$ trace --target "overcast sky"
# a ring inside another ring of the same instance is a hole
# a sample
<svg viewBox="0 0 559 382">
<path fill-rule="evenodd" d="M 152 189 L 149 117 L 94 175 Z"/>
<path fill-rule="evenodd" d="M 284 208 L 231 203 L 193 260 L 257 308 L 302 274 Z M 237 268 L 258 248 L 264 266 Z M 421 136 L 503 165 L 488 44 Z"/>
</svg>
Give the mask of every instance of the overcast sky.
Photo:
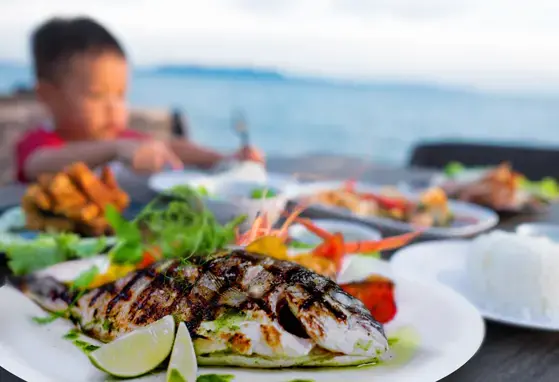
<svg viewBox="0 0 559 382">
<path fill-rule="evenodd" d="M 0 0 L 0 59 L 23 61 L 27 59 L 27 38 L 32 27 L 46 17 L 58 14 L 88 14 L 103 22 L 123 40 L 134 62 L 138 64 L 154 64 L 163 62 L 244 65 L 275 67 L 307 74 L 376 79 L 397 79 L 464 84 L 488 88 L 498 88 L 559 90 L 559 0 L 199 0 Z"/>
</svg>

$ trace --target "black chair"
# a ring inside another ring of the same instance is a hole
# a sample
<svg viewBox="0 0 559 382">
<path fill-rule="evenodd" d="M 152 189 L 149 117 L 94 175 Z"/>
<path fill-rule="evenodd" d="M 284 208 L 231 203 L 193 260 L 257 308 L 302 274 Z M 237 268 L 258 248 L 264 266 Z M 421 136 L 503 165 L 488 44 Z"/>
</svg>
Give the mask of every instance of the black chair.
<svg viewBox="0 0 559 382">
<path fill-rule="evenodd" d="M 525 174 L 530 180 L 539 180 L 545 177 L 551 177 L 559 179 L 559 148 L 551 147 L 543 147 L 486 143 L 464 142 L 457 142 L 447 141 L 440 142 L 421 143 L 414 148 L 409 161 L 409 166 L 436 169 L 442 169 L 450 162 L 454 161 L 459 162 L 468 167 L 496 165 L 505 161 L 510 162 L 515 170 Z"/>
</svg>

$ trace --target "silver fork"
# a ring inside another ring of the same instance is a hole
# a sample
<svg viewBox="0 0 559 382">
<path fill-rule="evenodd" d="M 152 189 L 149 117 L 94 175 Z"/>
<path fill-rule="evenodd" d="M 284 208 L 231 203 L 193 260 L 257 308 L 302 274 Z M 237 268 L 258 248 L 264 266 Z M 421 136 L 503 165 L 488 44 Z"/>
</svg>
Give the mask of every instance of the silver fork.
<svg viewBox="0 0 559 382">
<path fill-rule="evenodd" d="M 233 128 L 240 138 L 242 147 L 249 147 L 250 143 L 248 128 L 247 122 L 243 112 L 237 111 L 233 117 Z"/>
</svg>

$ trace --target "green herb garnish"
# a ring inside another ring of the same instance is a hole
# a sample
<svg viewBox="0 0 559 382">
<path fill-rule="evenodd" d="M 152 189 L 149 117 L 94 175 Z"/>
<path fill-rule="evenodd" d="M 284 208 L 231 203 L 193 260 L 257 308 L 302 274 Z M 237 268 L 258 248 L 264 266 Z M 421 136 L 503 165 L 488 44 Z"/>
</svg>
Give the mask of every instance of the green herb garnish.
<svg viewBox="0 0 559 382">
<path fill-rule="evenodd" d="M 212 254 L 222 249 L 233 241 L 235 236 L 235 228 L 245 219 L 244 215 L 225 225 L 218 224 L 216 217 L 204 205 L 195 191 L 185 186 L 180 186 L 154 199 L 142 212 L 136 219 L 136 223 L 140 226 L 145 227 L 150 244 L 162 249 L 164 257 L 171 258 L 188 258 L 194 255 L 199 256 L 204 256 Z"/>
<path fill-rule="evenodd" d="M 87 289 L 90 284 L 92 283 L 96 276 L 100 274 L 100 269 L 96 266 L 94 266 L 89 269 L 81 273 L 80 274 L 72 283 L 72 288 L 77 289 Z"/>
<path fill-rule="evenodd" d="M 246 217 L 240 217 L 225 225 L 219 224 L 213 214 L 206 208 L 201 200 L 197 191 L 186 186 L 179 186 L 163 194 L 159 195 L 143 209 L 133 221 L 126 221 L 112 205 L 107 208 L 107 219 L 113 227 L 119 242 L 110 252 L 111 262 L 118 264 L 136 264 L 140 262 L 146 252 L 157 248 L 165 258 L 176 258 L 187 259 L 192 256 L 205 256 L 213 254 L 232 242 L 235 236 L 235 229 Z"/>
<path fill-rule="evenodd" d="M 79 338 L 80 332 L 75 329 L 71 329 L 68 333 L 63 336 L 64 339 L 71 340 L 75 340 Z"/>
<path fill-rule="evenodd" d="M 49 313 L 47 316 L 41 317 L 32 317 L 32 320 L 36 323 L 40 325 L 47 325 L 64 316 L 64 314 L 59 312 L 51 312 L 53 313 Z"/>
<path fill-rule="evenodd" d="M 100 348 L 99 347 L 99 346 L 92 344 L 82 340 L 73 340 L 75 341 L 71 341 L 86 354 L 88 354 Z"/>
</svg>

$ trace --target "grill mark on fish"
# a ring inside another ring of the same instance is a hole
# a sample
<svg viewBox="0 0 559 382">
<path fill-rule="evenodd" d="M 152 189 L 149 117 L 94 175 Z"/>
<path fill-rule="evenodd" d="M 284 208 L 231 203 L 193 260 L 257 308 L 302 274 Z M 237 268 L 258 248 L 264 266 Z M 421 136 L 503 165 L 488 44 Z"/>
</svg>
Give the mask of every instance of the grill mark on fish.
<svg viewBox="0 0 559 382">
<path fill-rule="evenodd" d="M 328 311 L 333 314 L 334 318 L 339 322 L 345 322 L 347 319 L 347 315 L 339 308 L 323 298 L 325 294 L 331 295 L 332 291 L 339 288 L 333 281 L 327 279 L 326 283 L 321 287 L 314 282 L 313 272 L 303 269 L 299 269 L 299 272 L 294 272 L 290 274 L 289 281 L 291 284 L 297 283 L 302 286 L 309 296 L 301 305 L 300 309 L 305 310 L 309 310 L 314 304 L 318 304 L 324 307 Z"/>
<path fill-rule="evenodd" d="M 108 302 L 107 307 L 105 313 L 109 316 L 112 310 L 117 303 L 121 300 L 127 301 L 130 295 L 129 292 L 132 287 L 139 281 L 143 279 L 146 275 L 147 271 L 145 270 L 139 270 L 125 286 Z"/>
<path fill-rule="evenodd" d="M 154 308 L 150 307 L 150 302 L 157 302 L 159 292 L 163 292 L 170 300 L 171 296 L 177 296 L 178 292 L 172 286 L 174 282 L 174 276 L 179 266 L 179 262 L 173 262 L 162 270 L 162 272 L 156 274 L 136 299 L 136 301 L 143 301 L 135 305 L 133 303 L 128 313 L 128 317 L 130 321 L 137 325 L 142 325 L 154 321 L 163 317 L 171 311 L 169 306 L 164 306 L 156 303 Z M 170 305 L 174 302 L 173 298 Z"/>
<path fill-rule="evenodd" d="M 106 284 L 99 287 L 97 291 L 92 297 L 89 303 L 89 307 L 93 307 L 94 303 L 95 304 L 99 297 L 100 297 L 105 293 L 111 293 L 109 294 L 115 293 L 115 284 L 113 283 L 109 283 L 111 284 Z"/>
</svg>

